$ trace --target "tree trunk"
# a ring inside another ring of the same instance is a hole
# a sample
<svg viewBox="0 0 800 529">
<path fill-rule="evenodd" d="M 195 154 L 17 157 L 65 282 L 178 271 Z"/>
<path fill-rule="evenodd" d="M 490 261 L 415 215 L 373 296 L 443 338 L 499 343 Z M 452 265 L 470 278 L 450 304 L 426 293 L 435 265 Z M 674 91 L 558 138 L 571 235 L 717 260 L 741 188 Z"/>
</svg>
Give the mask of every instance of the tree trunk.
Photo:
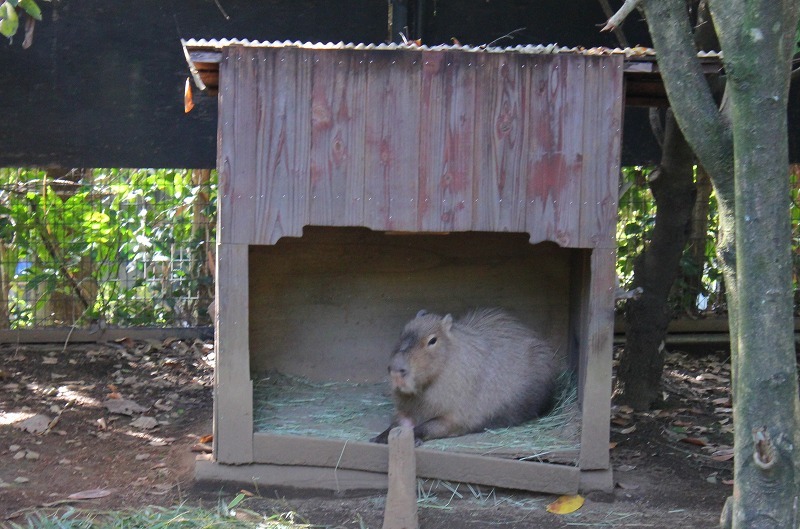
<svg viewBox="0 0 800 529">
<path fill-rule="evenodd" d="M 688 257 L 693 265 L 690 271 L 683 270 L 687 294 L 693 296 L 692 312 L 697 312 L 697 298 L 704 291 L 702 281 L 706 259 L 706 250 L 708 238 L 709 214 L 709 203 L 712 190 L 711 182 L 708 175 L 702 167 L 698 166 L 696 174 L 696 195 L 692 213 L 691 227 L 688 245 Z"/>
<path fill-rule="evenodd" d="M 752 0 L 746 4 L 711 2 L 712 13 L 723 48 L 730 95 L 735 164 L 735 227 L 738 303 L 738 349 L 733 361 L 733 391 L 735 459 L 732 522 L 734 528 L 769 527 L 796 528 L 800 475 L 797 471 L 800 417 L 793 333 L 791 245 L 791 227 L 787 201 L 790 195 L 789 179 L 787 107 L 790 69 L 799 6 L 796 0 Z"/>
<path fill-rule="evenodd" d="M 688 236 L 695 191 L 693 180 L 693 153 L 676 124 L 671 112 L 667 112 L 662 162 L 650 184 L 656 205 L 656 217 L 651 242 L 635 261 L 633 287 L 640 287 L 644 290 L 640 298 L 627 300 L 625 313 L 626 329 L 626 345 L 621 355 L 617 375 L 616 401 L 644 411 L 661 400 L 661 380 L 664 362 L 664 339 L 671 316 L 668 305 L 669 293 L 679 271 L 679 264 Z"/>
<path fill-rule="evenodd" d="M 727 520 L 734 528 L 755 527 L 797 528 L 798 460 L 795 447 L 800 446 L 797 376 L 792 335 L 791 273 L 788 200 L 787 107 L 789 68 L 800 6 L 796 0 L 709 1 L 724 57 L 729 95 L 721 113 L 714 102 L 693 50 L 691 31 L 684 0 L 644 0 L 643 4 L 670 103 L 683 132 L 712 179 L 719 205 L 720 237 L 717 247 L 726 283 L 732 347 L 732 383 L 735 431 L 735 484 Z M 723 117 L 725 108 L 731 111 Z"/>
</svg>

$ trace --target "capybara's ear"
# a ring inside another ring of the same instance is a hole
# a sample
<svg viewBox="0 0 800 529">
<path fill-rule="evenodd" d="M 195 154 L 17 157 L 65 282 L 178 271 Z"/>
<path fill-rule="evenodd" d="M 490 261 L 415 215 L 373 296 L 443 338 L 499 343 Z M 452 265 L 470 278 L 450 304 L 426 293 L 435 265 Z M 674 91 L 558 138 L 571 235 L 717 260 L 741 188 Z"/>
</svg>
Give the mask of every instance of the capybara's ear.
<svg viewBox="0 0 800 529">
<path fill-rule="evenodd" d="M 442 318 L 441 322 L 441 326 L 445 332 L 449 332 L 451 328 L 452 324 L 452 316 L 451 314 L 447 314 Z"/>
<path fill-rule="evenodd" d="M 424 309 L 421 309 L 417 314 L 416 316 L 417 318 L 422 317 L 428 314 L 428 311 Z"/>
</svg>

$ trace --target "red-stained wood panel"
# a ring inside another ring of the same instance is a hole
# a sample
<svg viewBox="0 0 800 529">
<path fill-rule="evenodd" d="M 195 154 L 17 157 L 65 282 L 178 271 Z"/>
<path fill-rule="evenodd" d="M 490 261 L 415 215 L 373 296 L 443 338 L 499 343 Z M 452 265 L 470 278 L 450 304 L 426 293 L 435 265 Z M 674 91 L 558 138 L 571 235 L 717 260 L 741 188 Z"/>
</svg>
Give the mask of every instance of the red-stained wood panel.
<svg viewBox="0 0 800 529">
<path fill-rule="evenodd" d="M 326 226 L 363 226 L 365 126 L 365 112 L 367 77 L 367 60 L 364 52 L 337 50 L 316 50 L 312 52 L 312 88 L 310 186 L 310 224 Z"/>
<path fill-rule="evenodd" d="M 419 155 L 419 198 L 418 202 L 419 228 L 425 231 L 464 231 L 472 228 L 472 201 L 474 160 L 475 106 L 475 74 L 477 68 L 474 55 L 454 52 L 429 52 L 423 58 L 420 96 Z"/>
<path fill-rule="evenodd" d="M 585 247 L 614 248 L 621 141 L 622 111 L 622 56 L 607 57 L 585 57 L 586 67 L 585 85 L 586 95 L 581 123 L 583 128 L 583 150 L 585 154 L 584 172 L 580 181 L 582 188 L 578 245 Z"/>
<path fill-rule="evenodd" d="M 529 138 L 530 147 L 527 167 L 526 224 L 532 243 L 546 240 L 553 241 L 562 246 L 575 246 L 578 240 L 580 196 L 583 165 L 582 125 L 584 64 L 582 56 L 556 55 L 543 57 L 535 62 L 531 75 L 530 89 Z"/>
<path fill-rule="evenodd" d="M 525 195 L 526 191 L 525 162 L 529 146 L 527 138 L 528 96 L 529 69 L 532 65 L 532 59 L 523 55 L 479 54 L 475 59 L 478 65 L 478 75 L 476 95 L 475 142 L 475 170 L 473 202 L 473 216 L 475 229 L 490 231 L 525 231 Z"/>
<path fill-rule="evenodd" d="M 252 50 L 237 46 L 229 48 L 227 56 L 223 59 L 222 70 L 229 80 L 222 88 L 220 107 L 220 152 L 219 156 L 220 180 L 220 224 L 219 241 L 223 243 L 236 242 L 248 242 L 255 239 L 257 143 L 255 132 L 260 126 L 253 109 L 263 104 L 258 95 L 257 65 L 250 58 Z"/>
<path fill-rule="evenodd" d="M 424 54 L 399 51 L 382 51 L 368 54 L 368 76 L 366 106 L 365 192 L 364 211 L 365 227 L 381 230 L 415 231 L 419 229 L 417 222 L 419 139 L 420 62 Z"/>
<path fill-rule="evenodd" d="M 231 65 L 230 57 L 236 53 L 236 48 L 223 48 L 220 66 L 220 76 L 227 81 L 220 86 L 218 97 L 218 125 L 217 148 L 218 192 L 218 231 L 217 238 L 218 242 L 229 242 L 228 234 L 233 223 L 234 212 L 231 192 L 236 172 L 234 151 L 235 145 L 235 110 L 237 102 L 235 95 L 235 80 Z"/>
<path fill-rule="evenodd" d="M 251 53 L 259 65 L 258 98 L 261 102 L 256 107 L 258 125 L 255 131 L 257 148 L 256 159 L 257 203 L 255 244 L 273 244 L 282 236 L 302 236 L 302 227 L 308 222 L 309 208 L 308 204 L 311 127 L 311 50 L 284 48 L 269 49 L 255 48 Z"/>
</svg>

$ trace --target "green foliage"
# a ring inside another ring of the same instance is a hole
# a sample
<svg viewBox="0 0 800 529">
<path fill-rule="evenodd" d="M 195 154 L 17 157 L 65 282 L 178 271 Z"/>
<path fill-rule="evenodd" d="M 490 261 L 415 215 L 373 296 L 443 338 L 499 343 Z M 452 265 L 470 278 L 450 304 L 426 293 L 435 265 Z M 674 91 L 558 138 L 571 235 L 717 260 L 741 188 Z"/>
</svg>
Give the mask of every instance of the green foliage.
<svg viewBox="0 0 800 529">
<path fill-rule="evenodd" d="M 709 203 L 709 219 L 704 252 L 704 260 L 701 264 L 693 262 L 687 248 L 680 262 L 681 271 L 671 292 L 670 301 L 671 310 L 674 315 L 707 311 L 726 311 L 725 291 L 720 263 L 716 251 L 716 243 L 720 234 L 716 196 L 712 193 Z M 647 248 L 655 222 L 655 204 L 646 181 L 651 168 L 635 167 L 625 167 L 622 171 L 622 193 L 619 203 L 619 216 L 617 228 L 617 272 L 622 288 L 631 289 L 633 278 L 633 268 L 636 257 Z M 794 166 L 799 167 L 792 176 L 791 207 L 793 238 L 795 312 L 800 306 L 800 173 L 800 166 Z M 689 285 L 687 279 L 699 273 L 701 279 L 698 291 L 696 286 Z"/>
<path fill-rule="evenodd" d="M 211 510 L 183 505 L 169 508 L 151 506 L 121 511 L 103 511 L 81 510 L 70 508 L 59 514 L 35 513 L 27 516 L 23 523 L 9 522 L 7 526 L 16 529 L 149 529 L 153 528 L 174 529 L 204 529 L 214 527 L 222 527 L 238 529 L 295 529 L 312 527 L 297 519 L 297 515 L 293 512 L 265 515 L 236 506 L 244 500 L 243 496 L 235 506 L 220 504 L 217 510 Z"/>
<path fill-rule="evenodd" d="M 619 202 L 619 218 L 617 228 L 617 274 L 621 286 L 630 287 L 633 280 L 634 263 L 636 258 L 645 248 L 651 237 L 652 230 L 654 226 L 656 209 L 652 195 L 646 183 L 646 178 L 653 168 L 637 167 L 623 167 L 622 172 L 622 191 Z"/>
<path fill-rule="evenodd" d="M 36 20 L 42 20 L 42 13 L 37 3 L 33 0 L 5 0 L 0 6 L 0 34 L 9 38 L 15 35 L 19 26 L 19 11 L 22 10 L 29 16 Z"/>
<path fill-rule="evenodd" d="M 44 311 L 48 323 L 65 324 L 104 321 L 118 325 L 197 324 L 206 316 L 201 293 L 209 297 L 213 280 L 208 271 L 207 250 L 213 245 L 213 227 L 192 225 L 197 214 L 206 222 L 213 222 L 215 184 L 194 186 L 189 170 L 94 170 L 72 181 L 53 181 L 44 171 L 32 170 L 0 170 L 0 271 L 15 288 L 0 293 L 0 297 L 8 300 L 8 326 L 20 326 L 32 322 L 40 324 Z M 54 309 L 54 299 L 61 304 Z"/>
</svg>

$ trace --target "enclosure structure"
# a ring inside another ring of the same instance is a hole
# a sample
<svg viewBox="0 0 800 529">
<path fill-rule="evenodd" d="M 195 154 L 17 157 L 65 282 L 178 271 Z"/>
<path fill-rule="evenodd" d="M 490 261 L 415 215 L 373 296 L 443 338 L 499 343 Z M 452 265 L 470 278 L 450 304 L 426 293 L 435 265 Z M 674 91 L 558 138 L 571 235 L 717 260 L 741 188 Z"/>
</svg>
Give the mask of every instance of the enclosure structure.
<svg viewBox="0 0 800 529">
<path fill-rule="evenodd" d="M 221 47 L 219 97 L 216 371 L 213 457 L 197 460 L 197 478 L 341 489 L 385 486 L 388 449 L 367 439 L 387 426 L 391 413 L 385 380 L 388 356 L 405 322 L 421 309 L 459 314 L 474 306 L 502 306 L 512 311 L 554 345 L 564 365 L 576 372 L 574 415 L 554 433 L 570 439 L 545 448 L 479 440 L 469 445 L 428 443 L 417 449 L 417 475 L 423 477 L 556 493 L 575 492 L 581 486 L 612 486 L 608 451 L 613 313 L 615 226 L 622 110 L 622 57 L 532 47 L 507 50 L 453 47 L 325 46 L 291 44 L 223 43 Z"/>
</svg>

